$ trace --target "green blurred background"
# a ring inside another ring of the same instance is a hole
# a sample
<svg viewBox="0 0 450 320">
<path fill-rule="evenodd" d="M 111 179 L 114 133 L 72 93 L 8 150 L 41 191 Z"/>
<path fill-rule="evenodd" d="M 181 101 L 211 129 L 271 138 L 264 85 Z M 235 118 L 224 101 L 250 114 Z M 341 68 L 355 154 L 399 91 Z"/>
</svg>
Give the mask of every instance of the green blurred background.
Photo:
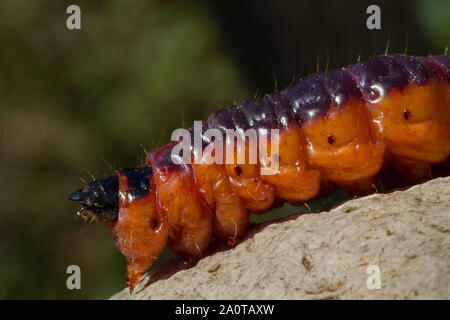
<svg viewBox="0 0 450 320">
<path fill-rule="evenodd" d="M 204 118 L 214 110 L 274 90 L 274 78 L 281 89 L 294 78 L 316 72 L 318 56 L 320 69 L 324 70 L 328 56 L 330 69 L 355 63 L 359 53 L 363 59 L 384 52 L 389 39 L 389 52 L 402 53 L 408 40 L 408 53 L 413 55 L 442 54 L 450 38 L 450 2 L 446 0 L 386 1 L 174 1 L 104 0 L 100 1 L 0 0 L 0 295 L 1 299 L 104 299 L 124 287 L 125 263 L 104 226 L 98 223 L 87 224 L 74 216 L 78 208 L 66 200 L 69 192 L 84 185 L 81 179 L 110 175 L 112 169 L 141 164 L 146 151 L 168 142 L 172 130 Z M 82 31 L 71 31 L 66 28 L 66 7 L 71 4 L 80 5 L 82 14 Z M 370 31 L 365 27 L 368 4 L 378 4 L 381 8 L 382 30 Z M 72 264 L 80 265 L 82 273 L 82 290 L 66 289 L 66 267 Z M 291 207 L 284 207 L 268 217 L 300 211 Z"/>
</svg>

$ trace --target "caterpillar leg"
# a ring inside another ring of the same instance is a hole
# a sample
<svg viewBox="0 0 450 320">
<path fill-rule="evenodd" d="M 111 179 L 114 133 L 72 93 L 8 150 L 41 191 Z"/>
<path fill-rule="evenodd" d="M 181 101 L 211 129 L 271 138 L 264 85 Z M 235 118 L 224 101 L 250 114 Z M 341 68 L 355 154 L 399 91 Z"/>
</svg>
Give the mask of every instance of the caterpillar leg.
<svg viewBox="0 0 450 320">
<path fill-rule="evenodd" d="M 260 174 L 260 167 L 256 164 L 236 164 L 236 160 L 234 164 L 226 164 L 224 165 L 231 184 L 232 189 L 242 200 L 245 207 L 255 213 L 262 213 L 271 207 L 275 199 L 275 188 L 261 179 Z M 238 155 L 239 151 L 236 152 Z"/>
<path fill-rule="evenodd" d="M 415 161 L 401 156 L 395 155 L 391 155 L 389 159 L 389 164 L 393 169 L 401 174 L 403 178 L 404 183 L 409 184 L 416 184 L 433 178 L 430 164 L 425 162 Z"/>
<path fill-rule="evenodd" d="M 193 166 L 197 181 L 199 191 L 203 198 L 214 213 L 213 222 L 213 233 L 214 237 L 227 240 L 228 244 L 233 244 L 240 238 L 244 237 L 249 221 L 249 213 L 236 193 L 233 192 L 223 166 L 214 164 L 194 164 Z"/>
<path fill-rule="evenodd" d="M 445 170 L 446 166 L 445 162 L 438 164 L 432 164 L 425 162 L 412 160 L 408 158 L 393 154 L 388 152 L 385 158 L 385 165 L 381 171 L 379 177 L 385 190 L 393 189 L 407 185 L 417 184 L 441 175 L 445 176 L 449 174 L 450 170 Z"/>
<path fill-rule="evenodd" d="M 434 177 L 445 177 L 450 175 L 450 155 L 445 161 L 439 164 L 432 165 L 432 173 Z"/>
<path fill-rule="evenodd" d="M 260 176 L 263 180 L 268 182 L 275 187 L 275 194 L 278 199 L 282 199 L 293 203 L 297 203 L 309 200 L 316 196 L 319 191 L 321 178 L 319 170 L 313 168 L 308 164 L 305 149 L 305 141 L 301 128 L 292 126 L 289 130 L 283 130 L 280 132 L 279 147 L 279 152 L 270 160 L 278 162 L 279 168 L 275 174 Z M 270 149 L 272 145 L 268 144 L 268 150 L 262 150 L 267 154 L 272 154 Z"/>
<path fill-rule="evenodd" d="M 372 177 L 353 181 L 342 182 L 338 183 L 339 186 L 344 188 L 350 196 L 359 196 L 366 195 L 378 192 L 382 189 L 376 176 Z"/>
<path fill-rule="evenodd" d="M 167 161 L 172 149 L 170 145 L 162 149 L 151 154 L 151 163 L 153 170 L 153 175 L 157 191 L 157 207 L 162 213 L 169 226 L 169 246 L 177 253 L 186 256 L 194 256 L 201 257 L 211 239 L 212 233 L 212 213 L 203 203 L 197 191 L 193 169 L 191 165 L 176 165 L 171 162 Z"/>
<path fill-rule="evenodd" d="M 251 159 L 250 151 L 254 156 L 257 151 L 257 149 L 250 150 L 250 146 L 247 142 L 244 148 L 239 148 L 235 147 L 235 151 L 232 159 L 226 158 L 225 170 L 230 182 L 231 188 L 242 200 L 245 207 L 255 213 L 262 213 L 271 207 L 275 199 L 275 190 L 273 186 L 261 179 L 259 164 L 249 164 L 249 160 L 244 164 L 239 164 L 238 159 Z M 227 141 L 228 146 L 229 141 Z"/>
</svg>

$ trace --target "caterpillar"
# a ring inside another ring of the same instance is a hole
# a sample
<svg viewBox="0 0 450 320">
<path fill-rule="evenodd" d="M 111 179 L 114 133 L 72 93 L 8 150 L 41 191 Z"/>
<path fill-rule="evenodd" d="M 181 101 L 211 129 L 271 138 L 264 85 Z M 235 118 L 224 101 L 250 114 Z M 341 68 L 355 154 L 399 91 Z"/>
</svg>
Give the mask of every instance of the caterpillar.
<svg viewBox="0 0 450 320">
<path fill-rule="evenodd" d="M 224 133 L 227 129 L 279 129 L 279 151 L 270 159 L 278 163 L 278 169 L 273 175 L 261 175 L 259 169 L 268 164 L 260 160 L 253 164 L 237 164 L 235 158 L 225 164 L 198 162 L 190 164 L 173 162 L 171 154 L 176 143 L 170 143 L 147 154 L 145 166 L 120 170 L 113 176 L 93 181 L 70 195 L 68 199 L 80 203 L 83 209 L 99 220 L 104 221 L 112 234 L 116 245 L 127 260 L 127 283 L 131 293 L 144 272 L 152 266 L 167 244 L 176 254 L 200 258 L 213 237 L 233 245 L 245 235 L 249 222 L 249 213 L 263 213 L 283 202 L 303 204 L 335 186 L 360 194 L 374 192 L 378 183 L 401 178 L 406 183 L 416 183 L 432 176 L 435 165 L 448 166 L 450 149 L 450 58 L 446 56 L 414 57 L 403 55 L 383 55 L 336 70 L 309 76 L 283 90 L 215 112 L 202 124 L 202 130 L 214 128 Z M 213 141 L 202 135 L 202 151 Z M 246 144 L 239 152 L 248 153 L 250 147 Z"/>
</svg>

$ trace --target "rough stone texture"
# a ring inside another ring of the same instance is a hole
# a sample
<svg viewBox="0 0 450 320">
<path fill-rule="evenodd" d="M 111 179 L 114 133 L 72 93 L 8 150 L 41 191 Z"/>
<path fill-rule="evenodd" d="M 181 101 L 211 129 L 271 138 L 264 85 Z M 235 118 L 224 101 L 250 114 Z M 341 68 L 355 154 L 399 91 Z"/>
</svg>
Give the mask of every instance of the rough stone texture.
<svg viewBox="0 0 450 320">
<path fill-rule="evenodd" d="M 194 267 L 188 268 L 179 260 L 167 263 L 143 278 L 131 297 L 126 289 L 114 295 L 111 299 L 410 299 L 450 299 L 450 177 L 433 180 L 406 190 L 385 194 L 378 194 L 346 202 L 330 212 L 297 216 L 286 221 L 258 227 L 250 233 L 249 237 L 234 248 L 227 250 L 217 250 L 201 260 Z M 378 265 L 381 271 L 381 289 L 368 290 L 367 281 L 369 276 L 366 272 L 369 265 Z"/>
</svg>

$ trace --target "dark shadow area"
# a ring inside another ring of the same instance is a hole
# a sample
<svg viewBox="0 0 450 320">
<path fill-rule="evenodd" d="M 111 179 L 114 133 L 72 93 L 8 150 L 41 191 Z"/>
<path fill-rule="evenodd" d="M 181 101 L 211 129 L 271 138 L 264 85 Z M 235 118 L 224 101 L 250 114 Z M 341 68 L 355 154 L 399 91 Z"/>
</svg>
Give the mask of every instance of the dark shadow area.
<svg viewBox="0 0 450 320">
<path fill-rule="evenodd" d="M 413 16 L 411 1 L 402 0 L 398 1 L 295 1 L 283 0 L 274 2 L 269 0 L 253 0 L 249 1 L 217 1 L 207 2 L 220 25 L 220 30 L 227 47 L 233 55 L 239 68 L 248 79 L 252 90 L 261 94 L 274 91 L 274 73 L 279 82 L 277 86 L 281 89 L 288 85 L 295 73 L 296 78 L 306 76 L 317 71 L 317 61 L 319 57 L 319 70 L 323 72 L 328 62 L 328 68 L 335 69 L 354 63 L 359 55 L 364 60 L 373 55 L 384 53 L 389 42 L 389 53 L 403 53 L 408 40 L 408 52 L 417 55 L 426 55 L 432 48 L 422 46 L 426 43 L 422 30 Z M 382 14 L 382 30 L 368 30 L 366 26 L 366 9 L 371 3 L 380 6 Z"/>
</svg>

